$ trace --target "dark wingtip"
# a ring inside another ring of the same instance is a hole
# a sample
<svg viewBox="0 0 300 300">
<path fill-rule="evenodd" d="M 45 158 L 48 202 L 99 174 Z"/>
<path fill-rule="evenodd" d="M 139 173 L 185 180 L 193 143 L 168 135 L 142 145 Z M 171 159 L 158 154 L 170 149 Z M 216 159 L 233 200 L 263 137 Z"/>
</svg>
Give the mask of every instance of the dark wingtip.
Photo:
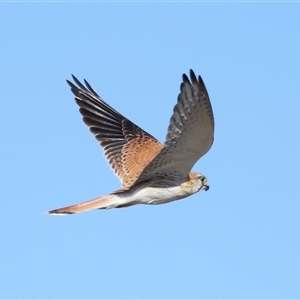
<svg viewBox="0 0 300 300">
<path fill-rule="evenodd" d="M 71 81 L 67 80 L 66 81 L 71 88 L 71 89 L 75 95 L 75 92 L 78 92 L 80 89 L 86 92 L 90 92 L 94 94 L 94 95 L 99 97 L 99 96 L 93 89 L 89 83 L 84 79 L 85 87 L 72 73 L 71 75 L 74 81 L 77 85 L 77 86 L 73 83 Z"/>
<path fill-rule="evenodd" d="M 80 83 L 78 79 L 72 74 L 71 75 L 73 79 L 76 83 L 79 82 Z"/>
<path fill-rule="evenodd" d="M 66 81 L 68 85 L 72 88 L 77 88 L 72 82 L 67 79 Z"/>
<path fill-rule="evenodd" d="M 197 78 L 193 70 L 191 68 L 190 71 L 190 77 L 193 84 L 196 84 L 198 82 L 197 79 Z"/>
<path fill-rule="evenodd" d="M 55 210 L 48 211 L 47 214 L 52 215 L 68 215 L 73 214 L 75 213 L 66 211 L 60 212 L 60 209 L 53 209 Z"/>
<path fill-rule="evenodd" d="M 204 86 L 205 86 L 204 82 L 201 76 L 199 74 L 198 79 L 199 83 Z"/>
<path fill-rule="evenodd" d="M 185 73 L 183 73 L 182 78 L 183 82 L 191 83 L 190 82 L 190 81 L 188 77 Z"/>
<path fill-rule="evenodd" d="M 190 84 L 192 83 L 193 84 L 197 84 L 198 82 L 197 78 L 193 70 L 191 68 L 190 70 L 190 80 L 188 77 L 184 72 L 183 76 L 182 74 L 183 82 L 186 82 Z"/>
<path fill-rule="evenodd" d="M 86 87 L 72 74 L 72 77 L 74 81 L 77 85 L 78 87 L 84 91 L 88 91 Z"/>
<path fill-rule="evenodd" d="M 87 80 L 84 79 L 84 81 L 86 85 L 90 92 L 91 92 L 95 95 L 99 97 L 100 97 L 91 86 L 87 81 Z"/>
<path fill-rule="evenodd" d="M 200 82 L 200 85 L 205 86 L 204 82 L 201 76 L 199 75 L 197 79 L 197 77 L 192 69 L 190 69 L 190 77 L 192 84 L 199 84 Z M 184 73 L 185 78 L 184 76 L 184 81 L 186 81 L 186 77 L 188 79 L 188 78 Z M 191 82 L 188 80 L 187 80 L 187 82 Z"/>
</svg>

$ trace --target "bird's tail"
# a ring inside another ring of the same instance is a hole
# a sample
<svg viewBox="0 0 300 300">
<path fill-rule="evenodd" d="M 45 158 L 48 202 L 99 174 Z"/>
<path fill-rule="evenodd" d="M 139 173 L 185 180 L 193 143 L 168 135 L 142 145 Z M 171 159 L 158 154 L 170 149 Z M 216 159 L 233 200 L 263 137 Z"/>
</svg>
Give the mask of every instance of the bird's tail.
<svg viewBox="0 0 300 300">
<path fill-rule="evenodd" d="M 47 212 L 47 214 L 54 215 L 63 215 L 74 214 L 88 211 L 98 209 L 104 209 L 116 207 L 122 207 L 123 203 L 122 204 L 122 199 L 117 195 L 112 194 L 108 194 L 108 195 L 91 200 L 77 204 L 57 209 L 52 210 Z"/>
</svg>

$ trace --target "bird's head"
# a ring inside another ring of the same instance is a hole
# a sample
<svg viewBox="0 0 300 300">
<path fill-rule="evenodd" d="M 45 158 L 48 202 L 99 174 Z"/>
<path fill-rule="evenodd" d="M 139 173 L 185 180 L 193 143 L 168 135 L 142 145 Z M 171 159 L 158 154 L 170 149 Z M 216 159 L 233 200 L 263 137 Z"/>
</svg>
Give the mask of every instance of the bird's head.
<svg viewBox="0 0 300 300">
<path fill-rule="evenodd" d="M 201 190 L 205 190 L 205 191 L 209 190 L 209 185 L 207 179 L 203 174 L 195 172 L 190 172 L 189 177 L 190 175 L 190 180 L 194 182 L 194 187 L 195 191 L 193 192 L 197 192 Z"/>
</svg>

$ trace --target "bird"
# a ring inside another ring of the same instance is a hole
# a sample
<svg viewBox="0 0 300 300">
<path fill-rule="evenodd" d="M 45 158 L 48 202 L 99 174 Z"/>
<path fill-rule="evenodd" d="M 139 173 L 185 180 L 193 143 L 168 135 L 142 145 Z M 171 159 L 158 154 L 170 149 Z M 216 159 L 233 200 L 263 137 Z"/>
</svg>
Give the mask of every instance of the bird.
<svg viewBox="0 0 300 300">
<path fill-rule="evenodd" d="M 74 96 L 83 120 L 104 151 L 104 155 L 110 166 L 121 182 L 121 188 L 104 196 L 80 203 L 48 211 L 49 215 L 66 215 L 101 209 L 120 208 L 141 204 L 155 205 L 167 203 L 185 198 L 203 190 L 207 191 L 209 187 L 207 179 L 203 174 L 192 171 L 194 164 L 211 149 L 214 139 L 214 119 L 212 107 L 206 87 L 201 77 L 197 77 L 191 68 L 189 79 L 186 74 L 182 74 L 182 81 L 180 85 L 180 91 L 170 119 L 165 142 L 161 144 L 157 139 L 122 115 L 103 100 L 94 90 L 88 82 L 84 79 L 85 86 L 72 74 L 73 82 L 66 80 Z"/>
</svg>

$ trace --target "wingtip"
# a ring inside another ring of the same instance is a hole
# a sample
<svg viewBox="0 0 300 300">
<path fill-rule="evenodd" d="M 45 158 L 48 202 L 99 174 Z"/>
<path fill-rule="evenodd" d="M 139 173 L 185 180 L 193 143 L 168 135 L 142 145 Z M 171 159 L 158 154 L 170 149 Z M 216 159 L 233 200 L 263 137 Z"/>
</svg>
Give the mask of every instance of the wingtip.
<svg viewBox="0 0 300 300">
<path fill-rule="evenodd" d="M 67 84 L 72 88 L 74 85 L 72 82 L 67 79 L 66 80 Z"/>
<path fill-rule="evenodd" d="M 193 83 L 191 84 L 196 84 L 198 81 L 196 76 L 193 70 L 191 68 L 189 71 L 190 78 L 184 73 L 182 76 L 183 82 L 186 82 L 190 84 Z"/>
<path fill-rule="evenodd" d="M 55 210 L 48 211 L 44 214 L 51 215 L 60 216 L 64 216 L 72 214 L 74 214 L 73 212 L 69 212 L 63 211 L 65 212 L 60 212 L 59 209 L 55 209 Z"/>
<path fill-rule="evenodd" d="M 190 74 L 191 82 L 194 83 L 192 84 L 197 83 L 197 78 L 193 70 L 191 68 L 190 70 Z"/>
<path fill-rule="evenodd" d="M 195 73 L 191 68 L 190 70 L 190 80 L 188 77 L 184 72 L 183 77 L 183 82 L 187 82 L 187 83 L 191 84 L 191 83 L 195 85 L 195 84 L 199 84 L 199 83 L 205 87 L 204 82 L 201 76 L 199 75 L 198 74 L 198 79 Z"/>
<path fill-rule="evenodd" d="M 72 73 L 71 75 L 75 83 L 76 83 L 81 89 L 83 85 L 82 84 Z"/>
<path fill-rule="evenodd" d="M 74 76 L 76 75 L 71 74 L 72 77 L 74 81 L 78 81 L 78 79 Z"/>
<path fill-rule="evenodd" d="M 183 73 L 182 78 L 183 82 L 187 82 L 190 83 L 190 81 L 188 77 L 185 73 Z"/>
<path fill-rule="evenodd" d="M 74 83 L 67 79 L 66 80 L 67 84 L 72 88 L 70 89 L 77 89 L 79 88 L 75 85 L 74 84 Z M 79 81 L 72 73 L 71 75 L 72 77 L 74 82 L 77 83 Z"/>
</svg>

